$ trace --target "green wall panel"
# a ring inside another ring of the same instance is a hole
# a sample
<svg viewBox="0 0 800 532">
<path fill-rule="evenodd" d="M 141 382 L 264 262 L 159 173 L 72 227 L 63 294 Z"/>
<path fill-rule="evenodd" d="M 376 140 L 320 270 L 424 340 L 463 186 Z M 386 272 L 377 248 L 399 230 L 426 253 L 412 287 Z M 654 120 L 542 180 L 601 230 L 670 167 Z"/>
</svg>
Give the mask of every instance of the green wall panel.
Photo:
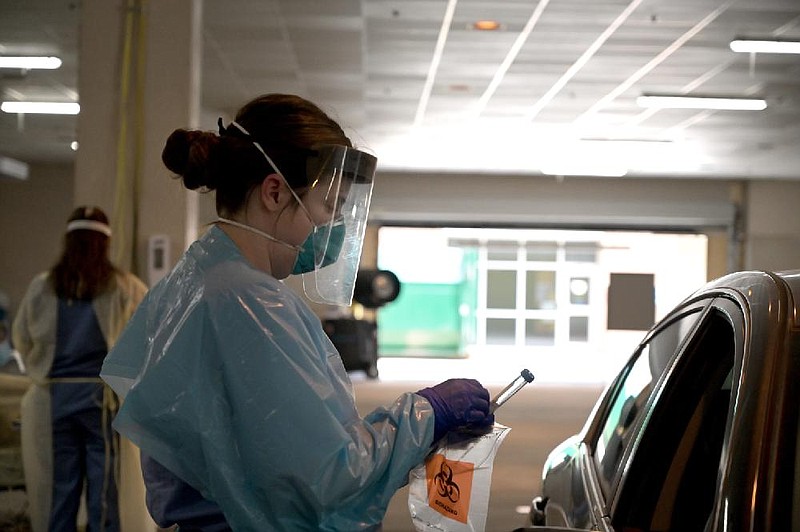
<svg viewBox="0 0 800 532">
<path fill-rule="evenodd" d="M 440 284 L 402 283 L 399 298 L 378 311 L 378 344 L 380 356 L 463 356 L 461 345 L 462 322 L 459 312 L 462 294 L 461 284 Z"/>
</svg>

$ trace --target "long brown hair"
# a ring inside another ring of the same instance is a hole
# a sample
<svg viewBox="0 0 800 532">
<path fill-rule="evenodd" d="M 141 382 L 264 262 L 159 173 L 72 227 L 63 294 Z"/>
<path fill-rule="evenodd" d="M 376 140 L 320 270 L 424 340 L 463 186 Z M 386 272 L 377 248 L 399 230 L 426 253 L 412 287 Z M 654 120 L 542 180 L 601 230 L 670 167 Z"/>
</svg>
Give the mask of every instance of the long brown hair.
<svg viewBox="0 0 800 532">
<path fill-rule="evenodd" d="M 112 288 L 116 269 L 109 259 L 110 237 L 103 233 L 92 229 L 79 228 L 66 231 L 64 238 L 64 245 L 62 255 L 50 272 L 50 277 L 57 296 L 62 299 L 90 300 Z M 108 217 L 99 207 L 82 206 L 75 209 L 69 218 L 67 223 L 79 220 L 93 221 L 108 225 Z"/>
</svg>

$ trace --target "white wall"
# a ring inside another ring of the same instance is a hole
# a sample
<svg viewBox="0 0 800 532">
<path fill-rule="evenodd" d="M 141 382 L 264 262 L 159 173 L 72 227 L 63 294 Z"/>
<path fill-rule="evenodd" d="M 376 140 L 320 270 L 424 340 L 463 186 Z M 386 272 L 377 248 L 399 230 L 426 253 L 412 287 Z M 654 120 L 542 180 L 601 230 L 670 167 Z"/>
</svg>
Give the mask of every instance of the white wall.
<svg viewBox="0 0 800 532">
<path fill-rule="evenodd" d="M 387 222 L 428 224 L 460 222 L 464 225 L 484 224 L 533 225 L 566 224 L 576 227 L 597 228 L 617 223 L 629 228 L 637 222 L 653 228 L 711 226 L 716 233 L 714 256 L 725 255 L 719 248 L 725 220 L 733 217 L 735 195 L 732 191 L 740 183 L 724 180 L 687 180 L 570 179 L 560 182 L 551 178 L 524 176 L 469 176 L 378 173 L 370 216 L 374 225 Z M 4 259 L 0 272 L 0 288 L 10 295 L 12 313 L 32 275 L 51 266 L 60 251 L 61 236 L 66 218 L 73 207 L 74 173 L 72 164 L 31 166 L 31 177 L 25 182 L 0 180 L 0 251 Z M 746 186 L 742 201 L 744 217 L 742 268 L 787 269 L 800 267 L 800 181 L 752 181 Z M 213 199 L 209 196 L 201 201 L 203 222 L 213 217 Z M 365 245 L 364 256 L 374 262 L 375 240 L 373 231 Z M 722 261 L 717 259 L 713 277 L 725 272 L 719 271 Z"/>
</svg>

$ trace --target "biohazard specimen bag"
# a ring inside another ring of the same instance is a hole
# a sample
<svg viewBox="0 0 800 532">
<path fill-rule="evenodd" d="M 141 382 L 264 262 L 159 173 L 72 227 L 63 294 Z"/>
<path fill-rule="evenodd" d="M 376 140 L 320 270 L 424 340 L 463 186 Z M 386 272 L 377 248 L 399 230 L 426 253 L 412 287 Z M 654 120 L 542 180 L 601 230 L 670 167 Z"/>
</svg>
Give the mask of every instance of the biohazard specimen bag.
<svg viewBox="0 0 800 532">
<path fill-rule="evenodd" d="M 456 433 L 448 434 L 422 464 L 409 473 L 409 509 L 415 528 L 418 532 L 482 532 L 485 528 L 488 509 L 493 463 L 498 448 L 511 429 L 496 422 L 492 430 L 487 434 L 465 440 L 463 435 Z"/>
</svg>

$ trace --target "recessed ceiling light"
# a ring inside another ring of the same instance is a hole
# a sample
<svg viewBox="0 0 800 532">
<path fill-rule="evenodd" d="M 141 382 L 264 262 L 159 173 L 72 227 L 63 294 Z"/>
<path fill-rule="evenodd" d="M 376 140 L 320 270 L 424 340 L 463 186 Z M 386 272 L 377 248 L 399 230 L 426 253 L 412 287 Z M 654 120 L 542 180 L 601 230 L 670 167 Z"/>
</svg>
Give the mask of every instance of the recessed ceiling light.
<svg viewBox="0 0 800 532">
<path fill-rule="evenodd" d="M 470 86 L 467 84 L 449 84 L 448 89 L 452 92 L 457 92 L 461 93 L 470 92 Z"/>
<path fill-rule="evenodd" d="M 730 42 L 730 49 L 735 52 L 740 52 L 786 54 L 800 54 L 800 41 L 786 41 L 766 40 L 744 39 L 737 39 Z"/>
<path fill-rule="evenodd" d="M 56 69 L 60 67 L 62 63 L 60 58 L 52 56 L 0 56 L 0 68 L 19 69 Z"/>
<path fill-rule="evenodd" d="M 492 31 L 496 30 L 500 28 L 500 22 L 493 20 L 479 20 L 473 23 L 473 29 L 484 31 Z"/>
<path fill-rule="evenodd" d="M 73 151 L 77 151 L 79 147 L 79 145 L 78 141 L 73 141 L 70 143 L 70 147 Z"/>
<path fill-rule="evenodd" d="M 6 101 L 0 104 L 0 110 L 7 113 L 30 114 L 62 114 L 77 115 L 80 110 L 80 105 L 75 102 L 34 102 L 12 101 Z"/>
<path fill-rule="evenodd" d="M 637 104 L 641 107 L 647 108 L 670 109 L 699 109 L 722 110 L 763 110 L 768 106 L 764 99 L 748 98 L 720 97 L 681 96 L 659 95 L 644 95 L 637 98 Z"/>
</svg>

